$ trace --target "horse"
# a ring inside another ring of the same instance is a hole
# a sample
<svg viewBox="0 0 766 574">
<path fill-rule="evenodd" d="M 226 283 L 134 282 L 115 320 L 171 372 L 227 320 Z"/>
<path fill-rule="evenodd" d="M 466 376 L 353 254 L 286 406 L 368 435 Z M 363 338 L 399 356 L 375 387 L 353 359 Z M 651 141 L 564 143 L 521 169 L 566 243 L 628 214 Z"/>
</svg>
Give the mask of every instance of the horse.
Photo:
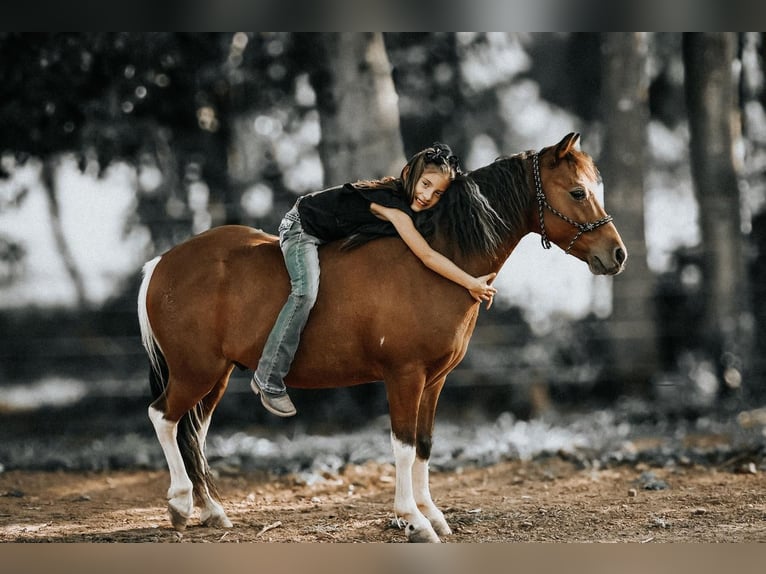
<svg viewBox="0 0 766 574">
<path fill-rule="evenodd" d="M 427 269 L 398 237 L 382 237 L 348 250 L 338 241 L 320 247 L 322 275 L 318 297 L 285 383 L 289 387 L 309 389 L 332 388 L 382 381 L 386 389 L 395 472 L 394 513 L 409 542 L 438 542 L 452 530 L 430 496 L 428 468 L 437 402 L 447 376 L 464 357 L 481 307 L 463 288 Z M 268 334 L 289 292 L 289 281 L 276 236 L 251 227 L 225 224 L 194 236 L 145 264 L 138 296 L 138 312 L 142 341 L 150 360 L 150 381 L 154 399 L 147 410 L 169 468 L 168 512 L 173 528 L 183 531 L 198 503 L 201 523 L 211 527 L 231 527 L 205 457 L 204 446 L 211 419 L 236 366 L 254 370 Z M 593 274 L 614 275 L 622 271 L 628 254 L 619 233 L 596 197 L 603 183 L 592 158 L 578 147 L 579 133 L 570 133 L 555 145 L 500 158 L 461 177 L 444 196 L 453 200 L 432 219 L 431 245 L 474 276 L 498 272 L 523 236 L 537 232 L 545 249 L 553 244 L 586 263 Z"/>
</svg>

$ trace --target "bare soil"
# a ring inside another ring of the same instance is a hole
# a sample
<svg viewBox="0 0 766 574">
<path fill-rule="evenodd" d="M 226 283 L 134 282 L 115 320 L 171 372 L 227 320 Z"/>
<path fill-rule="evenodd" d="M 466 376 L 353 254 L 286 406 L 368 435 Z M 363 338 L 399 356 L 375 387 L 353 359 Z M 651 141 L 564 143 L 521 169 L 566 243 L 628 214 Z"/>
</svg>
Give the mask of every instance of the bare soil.
<svg viewBox="0 0 766 574">
<path fill-rule="evenodd" d="M 486 467 L 432 473 L 431 492 L 454 531 L 443 542 L 615 542 L 648 543 L 675 542 L 766 542 L 766 476 L 753 465 L 732 469 L 695 465 L 653 469 L 642 463 L 598 469 L 584 469 L 556 455 L 531 461 L 510 461 Z M 371 463 L 345 466 L 338 474 L 330 473 L 309 485 L 295 475 L 269 477 L 262 473 L 232 473 L 221 476 L 218 482 L 227 512 L 235 527 L 228 529 L 205 528 L 195 518 L 182 534 L 170 527 L 164 500 L 169 478 L 166 471 L 52 472 L 13 470 L 0 474 L 0 542 L 406 542 L 404 532 L 393 525 L 394 468 L 391 464 Z"/>
</svg>

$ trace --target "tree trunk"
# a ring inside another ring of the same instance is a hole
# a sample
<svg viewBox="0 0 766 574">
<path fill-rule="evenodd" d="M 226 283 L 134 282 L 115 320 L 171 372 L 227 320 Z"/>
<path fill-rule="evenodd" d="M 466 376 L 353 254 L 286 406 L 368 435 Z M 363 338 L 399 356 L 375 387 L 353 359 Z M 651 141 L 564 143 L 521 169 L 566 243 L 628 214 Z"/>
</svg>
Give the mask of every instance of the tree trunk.
<svg viewBox="0 0 766 574">
<path fill-rule="evenodd" d="M 78 308 L 85 309 L 88 304 L 87 292 L 84 279 L 76 263 L 63 230 L 60 212 L 60 207 L 56 190 L 55 172 L 57 163 L 55 159 L 50 157 L 43 160 L 41 178 L 43 187 L 48 199 L 48 205 L 51 222 L 51 229 L 56 247 L 62 260 L 65 269 L 73 285 Z"/>
<path fill-rule="evenodd" d="M 306 34 L 301 38 L 315 66 L 310 75 L 316 94 L 322 135 L 319 150 L 324 169 L 324 182 L 329 186 L 359 179 L 366 179 L 388 175 L 398 175 L 405 161 L 401 137 L 397 99 L 389 62 L 381 33 L 335 33 L 331 34 Z"/>
<path fill-rule="evenodd" d="M 724 379 L 731 384 L 736 381 L 737 375 L 730 381 L 731 369 L 740 369 L 749 341 L 743 328 L 747 305 L 748 283 L 744 259 L 739 190 L 733 154 L 738 125 L 736 99 L 736 84 L 732 75 L 738 37 L 733 33 L 684 33 L 683 50 L 685 73 L 685 91 L 690 130 L 690 150 L 692 174 L 700 209 L 703 255 L 703 273 L 705 294 L 704 331 L 708 340 L 709 350 L 724 370 Z"/>
<path fill-rule="evenodd" d="M 605 198 L 607 211 L 612 214 L 629 253 L 627 270 L 613 280 L 613 310 L 610 322 L 610 334 L 613 350 L 610 378 L 615 391 L 642 392 L 647 390 L 649 380 L 658 368 L 657 335 L 653 309 L 655 279 L 648 267 L 644 222 L 644 185 L 646 136 L 648 113 L 647 39 L 645 33 L 608 33 L 603 36 L 603 116 L 605 127 L 605 138 L 603 155 L 601 162 L 606 191 Z"/>
<path fill-rule="evenodd" d="M 476 133 L 484 133 L 485 125 L 477 125 L 473 102 L 466 97 L 461 62 L 465 48 L 458 41 L 456 33 L 384 33 L 387 55 L 396 70 L 394 80 L 399 99 L 400 127 L 407 157 L 436 141 L 449 144 L 456 155 L 464 159 L 470 151 L 469 144 Z M 495 109 L 486 110 L 489 102 L 497 108 L 497 94 L 491 90 L 478 111 L 484 114 Z M 505 123 L 494 117 L 491 125 L 501 131 Z"/>
</svg>

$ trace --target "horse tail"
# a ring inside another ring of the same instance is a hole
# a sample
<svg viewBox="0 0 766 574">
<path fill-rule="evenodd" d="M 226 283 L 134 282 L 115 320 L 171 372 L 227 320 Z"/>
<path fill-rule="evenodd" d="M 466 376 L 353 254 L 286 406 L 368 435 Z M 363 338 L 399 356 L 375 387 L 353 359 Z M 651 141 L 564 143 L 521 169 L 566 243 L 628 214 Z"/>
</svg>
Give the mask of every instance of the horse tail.
<svg viewBox="0 0 766 574">
<path fill-rule="evenodd" d="M 159 255 L 145 264 L 142 271 L 143 277 L 139 290 L 138 297 L 138 317 L 142 343 L 147 353 L 151 367 L 151 374 L 150 378 L 153 388 L 156 383 L 161 383 L 163 391 L 167 381 L 167 367 L 156 339 L 151 326 L 148 314 L 147 305 L 147 300 L 148 288 L 152 278 L 155 269 L 161 258 Z M 154 387 L 152 390 L 154 395 L 155 390 Z"/>
<path fill-rule="evenodd" d="M 193 495 L 198 504 L 204 503 L 206 493 L 215 500 L 221 502 L 221 498 L 213 478 L 206 458 L 203 452 L 204 445 L 201 441 L 202 423 L 202 404 L 198 403 L 178 421 L 177 432 L 177 441 L 187 473 L 193 485 Z"/>
<path fill-rule="evenodd" d="M 200 441 L 203 413 L 202 404 L 198 403 L 177 422 L 177 441 L 186 470 L 192 483 L 195 499 L 200 502 L 205 491 L 220 502 L 220 496 L 210 474 L 210 470 L 202 451 Z M 139 289 L 138 302 L 138 314 L 142 343 L 148 355 L 150 363 L 150 386 L 153 400 L 158 399 L 164 392 L 168 384 L 169 370 L 163 353 L 160 348 L 150 324 L 147 308 L 147 297 L 148 287 L 155 269 L 161 258 L 159 256 L 143 265 L 143 278 Z"/>
<path fill-rule="evenodd" d="M 158 256 L 145 264 L 142 271 L 143 277 L 139 290 L 138 299 L 138 317 L 142 343 L 147 353 L 150 364 L 149 380 L 152 397 L 155 400 L 161 396 L 167 386 L 169 373 L 166 361 L 157 341 L 150 323 L 147 307 L 147 293 L 155 268 L 162 257 Z"/>
</svg>

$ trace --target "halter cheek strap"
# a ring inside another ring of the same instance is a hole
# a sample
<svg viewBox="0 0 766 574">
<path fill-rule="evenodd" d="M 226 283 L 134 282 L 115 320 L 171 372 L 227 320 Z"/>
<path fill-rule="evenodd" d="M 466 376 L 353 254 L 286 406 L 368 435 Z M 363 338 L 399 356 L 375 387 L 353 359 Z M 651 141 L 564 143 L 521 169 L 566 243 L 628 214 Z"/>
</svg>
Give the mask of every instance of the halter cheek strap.
<svg viewBox="0 0 766 574">
<path fill-rule="evenodd" d="M 557 216 L 573 226 L 578 230 L 576 234 L 569 244 L 565 251 L 568 255 L 574 244 L 584 233 L 592 231 L 603 225 L 607 224 L 613 220 L 612 216 L 608 215 L 596 221 L 583 223 L 578 222 L 572 219 L 551 206 L 543 192 L 539 164 L 539 154 L 535 153 L 533 157 L 533 172 L 540 224 L 541 242 L 544 249 L 550 249 L 552 244 L 547 235 L 544 220 L 544 209 L 546 208 Z"/>
</svg>

